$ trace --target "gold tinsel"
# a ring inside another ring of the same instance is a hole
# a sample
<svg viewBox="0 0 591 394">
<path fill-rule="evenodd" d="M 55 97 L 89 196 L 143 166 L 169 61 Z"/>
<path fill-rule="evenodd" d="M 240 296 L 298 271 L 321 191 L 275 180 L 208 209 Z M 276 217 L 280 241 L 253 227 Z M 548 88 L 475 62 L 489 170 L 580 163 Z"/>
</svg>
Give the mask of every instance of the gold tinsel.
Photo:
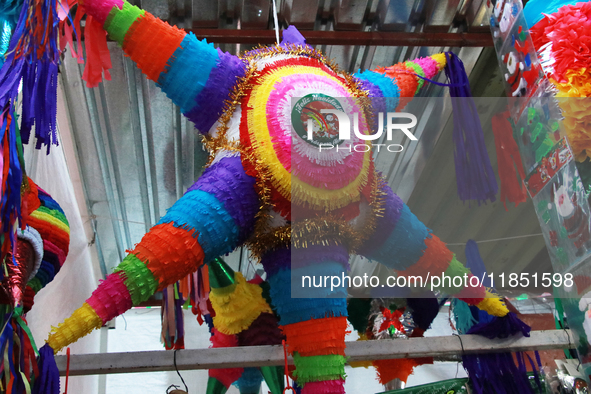
<svg viewBox="0 0 591 394">
<path fill-rule="evenodd" d="M 249 162 L 257 172 L 256 187 L 259 196 L 260 208 L 257 214 L 253 235 L 246 244 L 257 258 L 272 250 L 289 247 L 306 247 L 310 245 L 346 245 L 353 253 L 375 229 L 376 218 L 383 216 L 384 209 L 383 205 L 384 197 L 382 189 L 383 180 L 376 175 L 372 180 L 370 203 L 372 210 L 362 229 L 356 232 L 347 221 L 329 215 L 309 219 L 290 225 L 277 228 L 270 228 L 270 211 L 273 207 L 270 198 L 271 189 L 270 172 L 266 165 L 257 158 L 252 150 L 245 147 L 238 141 L 228 141 L 227 136 L 228 124 L 238 106 L 251 88 L 253 82 L 258 76 L 258 71 L 255 63 L 260 60 L 279 55 L 303 56 L 315 59 L 327 66 L 330 70 L 344 79 L 348 88 L 354 96 L 361 99 L 362 106 L 367 115 L 366 119 L 370 120 L 371 102 L 368 91 L 363 89 L 354 76 L 341 70 L 334 61 L 328 59 L 319 51 L 309 47 L 294 45 L 284 48 L 278 45 L 271 47 L 258 47 L 239 56 L 247 63 L 247 70 L 244 77 L 240 78 L 224 104 L 223 112 L 219 119 L 216 137 L 203 136 L 202 142 L 210 154 L 208 167 L 219 151 L 224 150 L 239 152 L 243 161 Z"/>
</svg>

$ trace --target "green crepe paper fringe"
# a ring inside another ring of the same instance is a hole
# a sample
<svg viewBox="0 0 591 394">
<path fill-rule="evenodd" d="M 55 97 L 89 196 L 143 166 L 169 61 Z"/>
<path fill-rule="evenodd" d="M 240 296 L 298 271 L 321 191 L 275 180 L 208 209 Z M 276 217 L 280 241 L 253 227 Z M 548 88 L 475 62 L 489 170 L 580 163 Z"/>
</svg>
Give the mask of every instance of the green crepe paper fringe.
<svg viewBox="0 0 591 394">
<path fill-rule="evenodd" d="M 114 272 L 124 271 L 125 275 L 125 284 L 130 294 L 134 306 L 146 300 L 155 293 L 158 287 L 158 283 L 153 274 L 145 264 L 134 255 L 130 254 L 115 268 Z"/>
<path fill-rule="evenodd" d="M 424 78 L 425 78 L 425 74 L 421 66 L 418 64 L 411 61 L 408 61 L 404 64 L 408 67 L 412 68 L 415 73 L 420 76 Z M 424 83 L 424 79 L 420 78 L 418 78 L 418 85 L 415 94 L 418 94 L 419 91 L 422 87 Z"/>
<path fill-rule="evenodd" d="M 469 305 L 465 302 L 461 300 L 455 299 L 451 300 L 453 312 L 455 319 L 455 324 L 457 331 L 461 334 L 466 334 L 478 321 L 474 317 L 471 310 Z"/>
<path fill-rule="evenodd" d="M 115 6 L 109 14 L 105 23 L 104 28 L 108 33 L 110 38 L 118 42 L 119 46 L 123 46 L 124 39 L 127 32 L 134 22 L 141 16 L 145 14 L 145 11 L 137 7 L 132 5 L 126 1 L 124 1 L 123 8 L 120 10 Z"/>
<path fill-rule="evenodd" d="M 37 210 L 38 212 L 42 212 L 48 214 L 53 217 L 57 219 L 63 223 L 69 226 L 68 220 L 67 219 L 64 214 L 56 210 L 52 209 L 50 209 L 44 206 L 40 206 Z"/>
<path fill-rule="evenodd" d="M 311 382 L 330 380 L 345 379 L 346 377 L 344 366 L 347 358 L 345 356 L 337 355 L 328 355 L 304 357 L 295 352 L 294 351 L 293 358 L 296 368 L 293 373 L 299 385 L 300 384 Z"/>
<path fill-rule="evenodd" d="M 470 270 L 457 260 L 455 254 L 454 255 L 448 267 L 445 271 L 445 276 L 452 278 L 451 287 L 440 287 L 437 289 L 448 295 L 458 294 L 464 287 L 464 274 L 470 274 Z M 462 285 L 458 287 L 453 286 L 453 278 L 457 276 L 462 277 Z M 449 285 L 449 281 L 446 278 L 445 285 Z"/>
<path fill-rule="evenodd" d="M 43 287 L 43 285 L 41 282 L 39 278 L 35 277 L 26 284 L 31 287 L 36 294 L 40 289 L 44 288 Z"/>
<path fill-rule="evenodd" d="M 361 334 L 364 334 L 367 328 L 368 324 L 368 319 L 371 307 L 371 299 L 350 298 L 347 308 L 348 312 L 348 319 L 351 324 L 356 331 Z"/>
</svg>

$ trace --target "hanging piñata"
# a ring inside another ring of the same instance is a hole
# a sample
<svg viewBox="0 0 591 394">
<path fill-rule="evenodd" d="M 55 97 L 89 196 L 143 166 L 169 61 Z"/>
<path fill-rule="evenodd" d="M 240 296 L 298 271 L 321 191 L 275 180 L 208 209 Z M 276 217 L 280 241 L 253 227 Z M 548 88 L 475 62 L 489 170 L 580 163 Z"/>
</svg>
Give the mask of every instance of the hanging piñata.
<svg viewBox="0 0 591 394">
<path fill-rule="evenodd" d="M 203 134 L 205 144 L 211 153 L 211 162 L 203 174 L 168 211 L 76 312 L 49 335 L 48 343 L 56 352 L 151 296 L 240 245 L 247 245 L 265 268 L 270 288 L 270 296 L 295 364 L 294 376 L 303 393 L 343 393 L 345 375 L 346 289 L 315 288 L 311 298 L 292 298 L 290 281 L 315 271 L 338 276 L 346 273 L 350 254 L 364 255 L 398 271 L 399 276 L 446 275 L 450 277 L 473 278 L 446 245 L 425 226 L 379 176 L 375 169 L 371 152 L 371 125 L 380 121 L 376 113 L 399 110 L 431 79 L 444 69 L 462 96 L 468 84 L 460 59 L 453 53 L 440 54 L 354 75 L 342 72 L 319 52 L 307 46 L 293 28 L 288 29 L 281 45 L 256 49 L 236 58 L 122 0 L 88 0 L 81 4 L 94 21 L 98 21 L 142 71 L 162 89 Z M 210 296 L 215 313 L 214 325 L 218 333 L 239 338 L 263 317 L 272 318 L 273 312 L 257 290 L 236 272 L 233 283 L 213 287 Z M 464 287 L 469 280 L 460 285 L 439 286 L 437 290 L 485 310 L 510 326 L 516 322 L 500 299 L 480 285 Z M 467 151 L 471 171 L 481 171 L 484 153 L 479 147 L 480 135 L 466 136 L 468 124 L 460 124 L 458 153 Z M 321 111 L 331 110 L 359 114 L 350 140 L 341 140 L 335 132 L 336 120 Z M 243 294 L 256 301 L 240 310 L 240 322 L 223 314 L 244 304 Z M 495 193 L 487 186 L 482 197 L 470 192 L 468 198 L 484 201 Z M 322 153 L 317 146 L 331 142 L 341 147 Z M 291 100 L 299 100 L 292 111 Z"/>
</svg>

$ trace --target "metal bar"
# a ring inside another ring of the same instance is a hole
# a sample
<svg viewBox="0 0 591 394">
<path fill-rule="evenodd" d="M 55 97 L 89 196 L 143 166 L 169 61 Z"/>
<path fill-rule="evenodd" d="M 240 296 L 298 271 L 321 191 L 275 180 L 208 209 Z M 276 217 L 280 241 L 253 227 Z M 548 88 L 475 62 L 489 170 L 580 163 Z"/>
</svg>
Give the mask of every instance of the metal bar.
<svg viewBox="0 0 591 394">
<path fill-rule="evenodd" d="M 439 33 L 418 32 L 340 31 L 304 31 L 303 34 L 308 44 L 313 45 L 364 45 L 387 46 L 419 46 L 436 47 L 440 46 L 455 47 L 492 47 L 493 43 L 490 32 Z M 196 36 L 218 44 L 227 43 L 254 44 L 275 44 L 275 32 L 270 30 L 242 30 L 238 31 L 234 29 L 184 29 L 188 32 L 193 32 Z"/>
<path fill-rule="evenodd" d="M 126 243 L 124 250 L 131 249 L 133 245 L 130 232 L 124 193 L 123 191 L 121 175 L 120 171 L 121 167 L 118 160 L 117 151 L 113 136 L 113 132 L 111 124 L 111 118 L 109 113 L 108 102 L 103 83 L 99 84 L 99 96 L 101 104 L 102 114 L 104 121 L 104 129 L 109 148 L 109 153 L 106 158 L 110 160 L 109 165 L 112 170 L 114 184 L 113 187 L 113 191 L 115 198 L 115 204 L 120 212 L 121 222 Z"/>
<path fill-rule="evenodd" d="M 128 83 L 128 91 L 130 103 L 130 126 L 134 140 L 140 196 L 144 221 L 144 228 L 147 233 L 150 230 L 152 222 L 150 211 L 148 192 L 147 177 L 145 163 L 144 149 L 142 137 L 141 124 L 139 109 L 138 90 L 136 84 L 135 73 L 132 61 L 128 57 L 123 57 L 123 67 Z"/>
<path fill-rule="evenodd" d="M 101 172 L 106 194 L 109 211 L 111 216 L 110 220 L 112 225 L 120 261 L 125 257 L 124 252 L 125 248 L 120 226 L 117 222 L 119 218 L 117 211 L 116 203 L 111 181 L 111 170 L 109 167 L 110 160 L 108 158 L 106 144 L 105 140 L 102 135 L 96 99 L 94 92 L 91 88 L 86 87 L 83 89 L 89 110 L 91 127 L 99 161 Z"/>
<path fill-rule="evenodd" d="M 472 335 L 414 338 L 389 340 L 347 342 L 346 354 L 349 361 L 377 360 L 384 359 L 422 357 L 439 357 L 463 354 L 470 354 L 575 348 L 575 343 L 570 330 L 547 330 L 545 331 L 532 331 L 530 337 L 516 337 L 492 340 L 480 336 Z M 277 346 L 261 346 L 226 348 L 192 349 L 178 351 L 176 361 L 179 370 L 206 369 L 284 365 L 283 347 Z M 171 371 L 175 369 L 173 362 L 174 351 L 147 351 L 139 352 L 71 355 L 69 374 L 73 376 L 99 374 L 163 371 Z M 56 362 L 61 375 L 65 375 L 67 356 L 56 356 Z M 289 362 L 294 363 L 290 357 Z"/>
</svg>

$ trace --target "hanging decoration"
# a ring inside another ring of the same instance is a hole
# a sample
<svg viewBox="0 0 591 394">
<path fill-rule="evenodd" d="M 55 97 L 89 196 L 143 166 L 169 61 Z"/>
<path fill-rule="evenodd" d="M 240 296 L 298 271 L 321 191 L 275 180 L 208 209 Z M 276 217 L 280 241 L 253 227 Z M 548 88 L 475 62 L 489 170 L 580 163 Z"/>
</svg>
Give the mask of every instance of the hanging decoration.
<svg viewBox="0 0 591 394">
<path fill-rule="evenodd" d="M 24 315 L 32 308 L 34 295 L 50 282 L 63 264 L 68 253 L 69 245 L 69 225 L 61 207 L 29 178 L 24 179 L 22 191 L 22 211 L 27 223 L 25 228 L 16 232 L 15 248 L 9 252 L 2 261 L 4 275 L 0 285 L 0 326 L 3 327 L 0 333 L 0 351 L 4 354 L 5 366 L 0 373 L 0 380 L 7 393 L 38 393 L 59 394 L 59 374 L 54 359 L 54 352 L 47 344 L 38 350 Z"/>
<path fill-rule="evenodd" d="M 319 142 L 371 148 L 371 128 L 378 107 L 400 109 L 443 69 L 458 97 L 468 96 L 467 78 L 460 60 L 453 54 L 439 54 L 385 68 L 351 75 L 340 70 L 292 30 L 280 45 L 255 49 L 236 58 L 122 0 L 85 0 L 81 5 L 94 22 L 100 23 L 111 39 L 118 42 L 147 77 L 158 85 L 198 128 L 211 155 L 206 171 L 153 227 L 96 290 L 86 302 L 49 335 L 48 344 L 57 351 L 190 274 L 207 264 L 211 310 L 196 302 L 197 311 L 211 316 L 213 341 L 234 346 L 248 346 L 281 339 L 283 334 L 296 367 L 292 374 L 304 393 L 344 393 L 345 337 L 347 330 L 346 292 L 341 286 L 332 295 L 327 288 L 310 293 L 313 298 L 299 299 L 291 295 L 290 281 L 314 270 L 324 274 L 341 275 L 348 269 L 349 255 L 357 253 L 382 262 L 403 276 L 442 275 L 473 278 L 444 243 L 427 228 L 386 184 L 375 169 L 371 153 L 362 149 L 335 149 L 320 156 L 318 149 Z M 468 185 L 459 192 L 466 199 L 484 200 L 494 198 L 496 184 L 491 181 L 481 134 L 470 111 L 462 112 L 469 120 L 458 119 L 458 162 L 463 171 L 469 171 Z M 498 317 L 498 321 L 511 327 L 520 326 L 497 296 L 479 286 L 437 286 L 437 291 L 464 300 Z M 245 244 L 265 268 L 273 309 L 263 296 L 261 286 L 247 281 L 217 258 Z M 176 287 L 167 291 L 165 342 L 181 346 L 182 331 L 177 314 Z M 341 140 L 334 117 L 322 116 L 323 104 L 339 110 L 356 112 L 359 116 L 350 140 Z M 210 379 L 210 392 L 222 392 L 245 372 L 227 371 Z M 103 45 L 89 45 L 100 65 L 84 74 L 93 81 L 109 66 Z M 281 390 L 278 370 L 262 368 L 261 373 L 274 393 Z M 206 289 L 197 280 L 195 301 L 204 301 Z M 395 311 L 381 313 L 390 316 L 387 330 L 397 330 Z M 63 25 L 63 36 L 67 40 L 74 34 Z M 291 108 L 291 99 L 302 99 L 300 107 Z M 89 32 L 102 40 L 103 36 L 91 25 Z M 71 23 L 76 27 L 79 13 Z M 371 99 L 378 99 L 373 109 Z"/>
<path fill-rule="evenodd" d="M 525 178 L 525 173 L 518 147 L 513 137 L 513 126 L 510 121 L 510 114 L 508 110 L 494 115 L 492 119 L 492 129 L 495 136 L 495 142 L 497 157 L 498 172 L 501 184 L 501 199 L 507 211 L 507 201 L 512 202 L 517 206 L 527 200 L 526 190 L 523 182 Z"/>
</svg>

